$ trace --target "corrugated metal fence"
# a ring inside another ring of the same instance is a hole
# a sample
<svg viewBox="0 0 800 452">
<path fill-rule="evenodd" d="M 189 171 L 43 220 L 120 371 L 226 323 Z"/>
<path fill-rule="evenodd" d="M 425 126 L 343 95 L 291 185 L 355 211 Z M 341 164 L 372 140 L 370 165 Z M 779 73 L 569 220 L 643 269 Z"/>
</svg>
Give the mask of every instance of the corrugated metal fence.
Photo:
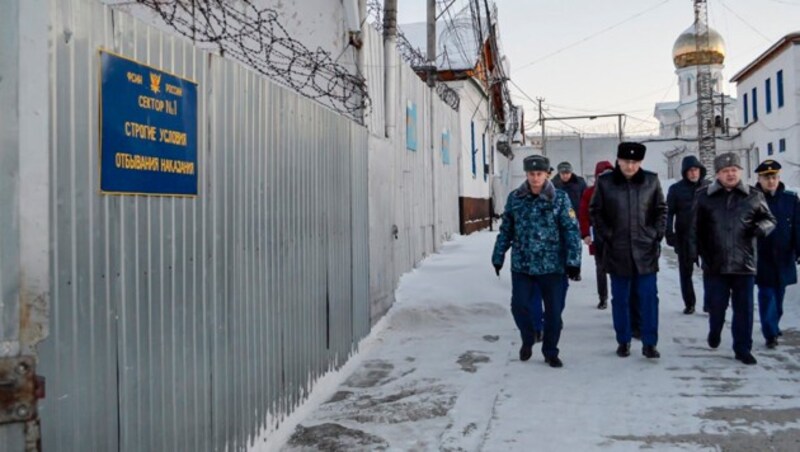
<svg viewBox="0 0 800 452">
<path fill-rule="evenodd" d="M 370 134 L 369 140 L 370 234 L 370 287 L 373 322 L 383 315 L 393 302 L 394 291 L 401 275 L 411 270 L 422 259 L 433 252 L 453 234 L 458 232 L 459 159 L 461 154 L 461 132 L 459 114 L 440 100 L 437 94 L 406 65 L 397 60 L 398 100 L 393 106 L 397 120 L 395 137 L 385 138 L 385 118 L 382 110 L 375 110 L 376 105 L 384 106 L 383 89 L 384 54 L 381 34 L 372 27 L 366 27 L 364 43 L 365 67 L 369 91 L 373 104 L 373 111 L 366 121 Z M 413 151 L 408 149 L 406 137 L 406 109 L 409 104 L 415 106 L 417 111 L 417 148 Z M 449 138 L 445 144 L 444 134 Z"/>
<path fill-rule="evenodd" d="M 342 363 L 369 329 L 367 162 L 367 129 L 268 81 L 242 66 L 194 49 L 191 44 L 141 24 L 92 0 L 52 0 L 51 107 L 51 229 L 52 237 L 51 332 L 41 351 L 41 372 L 48 377 L 48 394 L 41 406 L 44 451 L 241 450 L 300 403 L 317 377 Z M 98 49 L 102 47 L 199 82 L 199 194 L 198 198 L 103 196 L 98 193 Z"/>
</svg>

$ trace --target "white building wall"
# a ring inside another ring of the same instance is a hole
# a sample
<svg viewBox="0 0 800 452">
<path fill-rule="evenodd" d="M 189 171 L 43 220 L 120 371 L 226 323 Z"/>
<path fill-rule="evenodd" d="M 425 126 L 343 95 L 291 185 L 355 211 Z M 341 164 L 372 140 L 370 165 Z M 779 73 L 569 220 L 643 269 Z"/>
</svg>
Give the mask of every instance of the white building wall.
<svg viewBox="0 0 800 452">
<path fill-rule="evenodd" d="M 461 126 L 460 168 L 461 174 L 459 196 L 470 198 L 487 199 L 491 197 L 491 182 L 490 173 L 484 173 L 484 143 L 485 141 L 486 163 L 491 163 L 491 151 L 494 141 L 494 136 L 488 125 L 488 100 L 481 88 L 471 81 L 462 81 L 447 84 L 452 88 L 456 90 L 461 97 L 461 105 L 459 114 Z M 473 172 L 473 152 L 475 164 Z M 474 129 L 474 149 L 473 146 L 473 127 Z"/>
<path fill-rule="evenodd" d="M 783 165 L 783 180 L 794 187 L 800 184 L 800 86 L 797 82 L 800 78 L 800 45 L 795 44 L 787 48 L 773 59 L 743 79 L 739 80 L 737 87 L 740 119 L 744 122 L 743 104 L 744 94 L 747 94 L 749 120 L 742 132 L 742 142 L 747 145 L 751 145 L 758 149 L 761 159 L 773 158 Z M 783 70 L 784 96 L 784 107 L 778 107 L 777 90 L 777 74 L 778 70 Z M 772 113 L 766 113 L 766 103 L 765 82 L 767 78 L 771 79 L 772 87 Z M 752 94 L 754 88 L 757 92 L 758 119 L 753 121 Z M 786 139 L 786 152 L 780 152 L 779 145 L 781 139 Z M 768 155 L 769 142 L 773 145 L 774 155 Z"/>
</svg>

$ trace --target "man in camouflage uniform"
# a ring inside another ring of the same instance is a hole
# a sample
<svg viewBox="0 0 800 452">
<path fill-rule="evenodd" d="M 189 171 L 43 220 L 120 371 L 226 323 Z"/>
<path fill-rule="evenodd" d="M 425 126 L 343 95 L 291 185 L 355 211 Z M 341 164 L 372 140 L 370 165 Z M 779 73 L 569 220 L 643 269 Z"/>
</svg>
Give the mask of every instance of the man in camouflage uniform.
<svg viewBox="0 0 800 452">
<path fill-rule="evenodd" d="M 493 253 L 492 262 L 498 276 L 503 265 L 506 251 L 512 247 L 512 295 L 511 310 L 522 339 L 519 359 L 526 362 L 531 356 L 536 337 L 535 326 L 538 318 L 542 317 L 542 304 L 535 301 L 538 290 L 544 302 L 544 337 L 542 351 L 546 362 L 552 367 L 562 367 L 558 346 L 562 325 L 561 316 L 564 300 L 564 273 L 572 280 L 580 279 L 581 241 L 575 212 L 566 193 L 556 189 L 548 179 L 549 159 L 536 155 L 525 159 L 523 163 L 527 179 L 521 186 L 509 194 L 502 218 L 502 222 Z"/>
</svg>

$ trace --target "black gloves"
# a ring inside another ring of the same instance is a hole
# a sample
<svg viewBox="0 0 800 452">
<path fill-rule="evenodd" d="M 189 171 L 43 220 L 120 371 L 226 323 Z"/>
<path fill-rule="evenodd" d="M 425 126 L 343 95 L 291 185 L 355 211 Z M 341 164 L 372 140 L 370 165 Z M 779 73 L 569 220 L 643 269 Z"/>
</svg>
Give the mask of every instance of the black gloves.
<svg viewBox="0 0 800 452">
<path fill-rule="evenodd" d="M 495 270 L 497 276 L 499 277 L 500 275 L 500 270 L 502 269 L 502 265 L 493 264 L 493 266 Z"/>
<path fill-rule="evenodd" d="M 566 272 L 567 276 L 570 280 L 576 281 L 580 281 L 581 279 L 580 271 L 580 267 L 567 266 L 566 268 Z"/>
<path fill-rule="evenodd" d="M 667 233 L 666 236 L 666 241 L 667 245 L 674 248 L 676 245 L 676 238 L 674 233 Z"/>
</svg>

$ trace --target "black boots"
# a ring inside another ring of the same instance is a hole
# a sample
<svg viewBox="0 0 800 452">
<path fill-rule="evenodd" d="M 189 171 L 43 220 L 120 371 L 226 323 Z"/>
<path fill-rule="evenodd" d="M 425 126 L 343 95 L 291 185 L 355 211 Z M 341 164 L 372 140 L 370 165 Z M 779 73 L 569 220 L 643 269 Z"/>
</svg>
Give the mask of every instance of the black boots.
<svg viewBox="0 0 800 452">
<path fill-rule="evenodd" d="M 777 337 L 767 340 L 766 345 L 766 347 L 770 349 L 774 349 L 779 345 Z"/>
<path fill-rule="evenodd" d="M 695 309 L 694 306 L 688 306 L 683 310 L 683 314 L 690 315 L 695 313 Z"/>
<path fill-rule="evenodd" d="M 707 341 L 709 346 L 713 349 L 715 349 L 719 347 L 721 340 L 720 335 L 716 334 L 714 334 L 710 332 L 708 335 Z"/>
<path fill-rule="evenodd" d="M 751 353 L 747 352 L 748 353 L 737 353 L 735 356 L 736 359 L 747 365 L 754 365 L 758 363 Z"/>
<path fill-rule="evenodd" d="M 601 298 L 597 306 L 597 309 L 602 310 L 607 309 L 607 303 L 606 299 L 603 299 Z"/>
<path fill-rule="evenodd" d="M 519 357 L 520 361 L 526 361 L 530 359 L 532 355 L 532 345 L 525 345 L 523 344 L 520 349 L 519 352 Z"/>
<path fill-rule="evenodd" d="M 559 356 L 555 356 L 553 357 L 545 357 L 545 362 L 551 366 L 549 367 L 558 368 L 563 367 L 563 363 L 562 362 L 558 357 Z"/>
<path fill-rule="evenodd" d="M 654 345 L 645 345 L 642 350 L 643 355 L 647 358 L 650 359 L 655 359 L 660 358 L 660 354 Z"/>
<path fill-rule="evenodd" d="M 619 344 L 619 345 L 616 351 L 617 356 L 622 357 L 628 357 L 630 354 L 630 343 L 626 343 L 624 344 Z"/>
</svg>

